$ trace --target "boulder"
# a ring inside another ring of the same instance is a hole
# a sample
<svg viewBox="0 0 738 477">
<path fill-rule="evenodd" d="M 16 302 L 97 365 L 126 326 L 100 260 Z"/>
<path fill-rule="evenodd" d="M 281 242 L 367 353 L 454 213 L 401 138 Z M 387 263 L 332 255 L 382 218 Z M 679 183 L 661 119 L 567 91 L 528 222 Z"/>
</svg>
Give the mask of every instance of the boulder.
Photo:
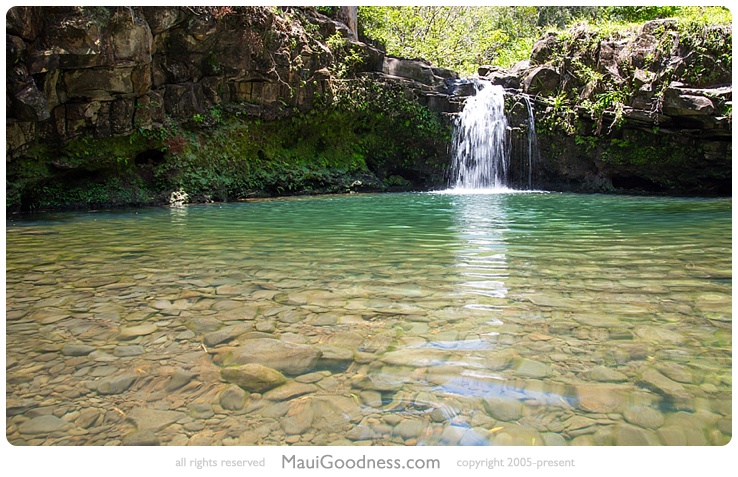
<svg viewBox="0 0 738 477">
<path fill-rule="evenodd" d="M 27 41 L 31 42 L 37 39 L 44 26 L 44 17 L 42 7 L 32 6 L 17 6 L 9 9 L 6 14 L 6 33 L 12 34 L 22 38 Z"/>
<path fill-rule="evenodd" d="M 540 94 L 546 96 L 552 96 L 556 91 L 561 81 L 561 76 L 557 69 L 551 66 L 544 65 L 535 68 L 523 79 L 523 88 L 526 93 L 532 95 Z"/>
<path fill-rule="evenodd" d="M 221 370 L 221 377 L 225 380 L 235 384 L 247 391 L 262 393 L 269 390 L 286 383 L 286 378 L 279 371 L 256 363 L 251 363 L 243 365 L 227 367 Z"/>
<path fill-rule="evenodd" d="M 48 434 L 71 426 L 69 422 L 52 415 L 42 415 L 24 422 L 18 428 L 21 434 L 29 434 L 33 435 L 38 434 Z"/>
<path fill-rule="evenodd" d="M 185 413 L 178 411 L 169 411 L 140 407 L 136 407 L 127 413 L 127 418 L 135 423 L 139 431 L 146 431 L 157 432 L 185 417 Z"/>
<path fill-rule="evenodd" d="M 132 9 L 129 8 L 125 10 L 118 10 L 113 14 L 105 31 L 110 36 L 109 40 L 111 47 L 113 56 L 115 63 L 131 62 L 142 63 L 150 63 L 153 46 L 153 37 L 148 23 L 143 19 L 138 17 Z"/>
<path fill-rule="evenodd" d="M 716 111 L 715 107 L 711 99 L 704 96 L 693 95 L 689 94 L 683 94 L 676 88 L 668 88 L 664 94 L 664 99 L 663 110 L 664 114 L 674 117 L 707 116 L 714 115 Z"/>
<path fill-rule="evenodd" d="M 9 96 L 12 116 L 23 121 L 44 121 L 50 118 L 50 111 L 45 97 L 37 87 L 34 81 L 30 77 L 25 76 L 24 67 L 18 66 L 14 70 L 21 70 L 20 75 L 25 78 L 22 82 L 14 85 L 12 81 L 8 81 L 8 88 L 12 90 Z"/>
<path fill-rule="evenodd" d="M 538 65 L 546 63 L 557 48 L 559 41 L 557 33 L 553 32 L 547 32 L 545 36 L 535 42 L 532 49 L 530 59 L 532 65 Z"/>
<path fill-rule="evenodd" d="M 249 395 L 247 392 L 237 385 L 231 385 L 222 392 L 219 398 L 220 406 L 227 410 L 235 411 L 243 409 L 248 399 Z"/>
<path fill-rule="evenodd" d="M 632 393 L 632 388 L 627 386 L 614 385 L 608 384 L 589 384 L 576 386 L 576 391 L 578 407 L 587 412 L 596 413 L 609 413 L 621 411 L 627 401 L 627 397 Z"/>
<path fill-rule="evenodd" d="M 522 417 L 524 406 L 519 400 L 511 398 L 497 397 L 484 399 L 484 406 L 490 416 L 499 421 L 516 421 Z"/>
<path fill-rule="evenodd" d="M 254 363 L 264 365 L 291 375 L 305 374 L 313 369 L 322 355 L 320 351 L 308 345 L 291 343 L 269 338 L 257 338 L 248 341 L 243 346 L 229 350 L 223 358 L 223 364 L 226 366 L 241 365 Z"/>
<path fill-rule="evenodd" d="M 69 98 L 93 100 L 111 100 L 115 94 L 128 94 L 134 92 L 133 84 L 131 78 L 132 67 L 120 67 L 118 68 L 96 68 L 71 70 L 64 73 L 63 81 L 67 94 Z"/>
<path fill-rule="evenodd" d="M 640 374 L 638 384 L 666 397 L 671 400 L 673 405 L 678 409 L 687 410 L 691 410 L 691 403 L 693 397 L 682 384 L 670 379 L 654 368 L 647 368 Z"/>
<path fill-rule="evenodd" d="M 181 10 L 176 8 L 156 6 L 156 7 L 150 6 L 152 7 L 143 7 L 142 12 L 152 34 L 156 35 L 164 32 L 174 27 L 178 24 L 185 20 L 185 16 Z"/>
<path fill-rule="evenodd" d="M 442 86 L 446 80 L 458 79 L 458 74 L 450 70 L 442 68 L 434 67 L 424 61 L 405 59 L 390 57 L 384 57 L 381 66 L 381 72 L 387 75 L 403 78 L 428 86 Z"/>
<path fill-rule="evenodd" d="M 14 35 L 6 34 L 6 65 L 14 65 L 21 61 L 26 54 L 26 43 L 19 37 Z M 8 16 L 10 16 L 10 12 L 8 12 Z"/>
<path fill-rule="evenodd" d="M 203 113 L 207 110 L 209 106 L 204 94 L 202 84 L 198 83 L 187 83 L 183 84 L 167 84 L 165 87 L 164 99 L 165 106 L 167 114 L 177 117 L 187 117 L 191 118 L 194 114 Z"/>
<path fill-rule="evenodd" d="M 132 132 L 133 128 L 133 124 L 134 104 L 132 99 L 117 99 L 111 103 L 110 110 L 110 122 L 112 134 L 117 135 L 121 135 Z"/>
</svg>

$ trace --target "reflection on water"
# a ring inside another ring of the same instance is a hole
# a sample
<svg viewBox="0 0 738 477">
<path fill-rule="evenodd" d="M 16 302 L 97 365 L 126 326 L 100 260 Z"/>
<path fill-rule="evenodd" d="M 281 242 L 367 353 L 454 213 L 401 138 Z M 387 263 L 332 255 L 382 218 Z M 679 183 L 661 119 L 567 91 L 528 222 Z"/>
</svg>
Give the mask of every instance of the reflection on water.
<svg viewBox="0 0 738 477">
<path fill-rule="evenodd" d="M 732 433 L 731 200 L 648 198 L 531 193 L 447 194 L 360 195 L 255 201 L 246 203 L 76 214 L 46 214 L 10 222 L 6 228 L 7 438 L 15 444 L 46 445 L 162 444 L 167 445 L 346 445 L 350 444 L 453 445 L 723 445 Z"/>
</svg>

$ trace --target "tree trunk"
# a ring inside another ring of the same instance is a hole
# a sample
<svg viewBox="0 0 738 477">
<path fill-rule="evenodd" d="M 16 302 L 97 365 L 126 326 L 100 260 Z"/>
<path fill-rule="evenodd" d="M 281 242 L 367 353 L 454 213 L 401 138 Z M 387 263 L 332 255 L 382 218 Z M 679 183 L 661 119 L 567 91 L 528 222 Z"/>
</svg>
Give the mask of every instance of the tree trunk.
<svg viewBox="0 0 738 477">
<path fill-rule="evenodd" d="M 357 17 L 358 13 L 358 6 L 340 6 L 337 15 L 337 20 L 347 25 L 349 29 L 349 39 L 354 40 L 358 40 L 358 21 Z"/>
</svg>

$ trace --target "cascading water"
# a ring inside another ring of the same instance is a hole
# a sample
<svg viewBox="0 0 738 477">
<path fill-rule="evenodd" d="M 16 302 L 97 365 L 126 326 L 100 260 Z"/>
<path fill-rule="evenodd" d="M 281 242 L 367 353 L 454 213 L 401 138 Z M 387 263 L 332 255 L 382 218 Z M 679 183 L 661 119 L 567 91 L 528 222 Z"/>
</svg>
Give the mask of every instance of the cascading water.
<svg viewBox="0 0 738 477">
<path fill-rule="evenodd" d="M 509 163 L 509 156 L 506 146 L 507 122 L 504 109 L 504 89 L 500 86 L 482 82 L 475 82 L 476 95 L 468 98 L 463 110 L 459 115 L 453 137 L 452 150 L 451 187 L 458 189 L 505 189 L 505 181 Z"/>
<path fill-rule="evenodd" d="M 513 94 L 516 101 L 512 109 L 517 112 L 516 106 L 523 103 L 527 117 L 527 124 L 520 122 L 524 120 L 516 113 L 512 114 L 513 120 L 518 126 L 510 128 L 505 110 L 505 90 L 500 86 L 475 79 L 474 84 L 476 95 L 468 98 L 462 111 L 456 121 L 452 145 L 452 163 L 450 171 L 450 187 L 456 190 L 508 190 L 512 188 L 532 189 L 534 164 L 538 161 L 538 150 L 533 111 L 529 97 L 524 94 Z"/>
<path fill-rule="evenodd" d="M 510 187 L 517 189 L 526 189 L 531 190 L 533 187 L 534 169 L 539 160 L 539 155 L 533 110 L 530 98 L 525 94 L 518 93 L 512 95 L 514 102 L 510 107 L 508 115 L 514 126 L 509 129 L 508 140 L 510 159 L 510 168 L 506 184 Z"/>
</svg>

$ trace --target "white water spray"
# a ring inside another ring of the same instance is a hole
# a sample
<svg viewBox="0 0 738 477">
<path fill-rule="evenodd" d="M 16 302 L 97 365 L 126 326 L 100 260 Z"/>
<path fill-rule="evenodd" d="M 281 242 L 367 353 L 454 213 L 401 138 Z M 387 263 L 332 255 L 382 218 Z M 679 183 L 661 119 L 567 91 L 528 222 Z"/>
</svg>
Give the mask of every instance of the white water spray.
<svg viewBox="0 0 738 477">
<path fill-rule="evenodd" d="M 526 105 L 528 116 L 528 130 L 527 134 L 528 144 L 528 154 L 527 156 L 528 160 L 527 169 L 528 173 L 527 178 L 527 185 L 528 189 L 532 189 L 532 174 L 535 163 L 538 162 L 539 158 L 538 142 L 535 127 L 535 121 L 532 106 L 529 97 L 526 95 L 521 95 Z"/>
<path fill-rule="evenodd" d="M 451 187 L 458 189 L 505 189 L 505 181 L 509 164 L 509 155 L 506 147 L 507 121 L 504 110 L 504 89 L 500 86 L 482 82 L 475 82 L 476 95 L 468 98 L 463 110 L 459 115 L 453 137 L 452 150 Z"/>
</svg>

